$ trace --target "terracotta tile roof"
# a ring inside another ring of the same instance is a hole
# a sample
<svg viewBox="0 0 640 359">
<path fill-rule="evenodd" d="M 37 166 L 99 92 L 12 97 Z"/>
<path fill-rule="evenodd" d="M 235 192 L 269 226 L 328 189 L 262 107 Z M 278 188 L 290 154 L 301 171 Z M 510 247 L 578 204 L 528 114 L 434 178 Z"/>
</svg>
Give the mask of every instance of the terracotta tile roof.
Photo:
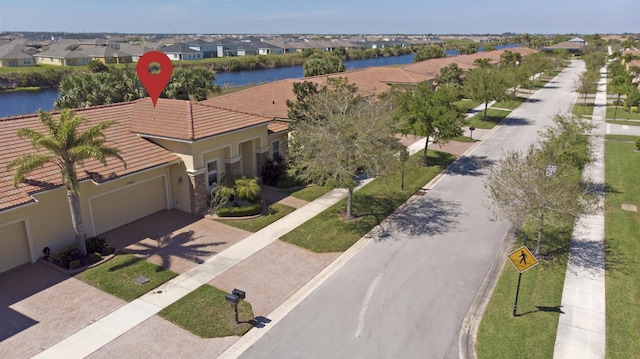
<svg viewBox="0 0 640 359">
<path fill-rule="evenodd" d="M 106 167 L 96 160 L 89 160 L 77 168 L 80 180 L 92 179 L 99 182 L 162 165 L 177 159 L 176 155 L 151 142 L 132 133 L 128 130 L 134 107 L 132 102 L 101 106 L 75 110 L 76 114 L 83 117 L 87 120 L 81 130 L 103 121 L 114 120 L 118 123 L 105 131 L 107 145 L 116 147 L 121 150 L 121 155 L 127 163 L 126 169 L 119 160 L 109 158 Z M 27 182 L 19 184 L 17 189 L 12 185 L 13 173 L 6 170 L 6 166 L 11 160 L 22 155 L 35 152 L 27 139 L 20 139 L 16 134 L 20 128 L 29 128 L 42 132 L 46 132 L 37 115 L 11 117 L 0 119 L 0 141 L 4 149 L 0 152 L 0 190 L 3 194 L 0 198 L 0 211 L 34 201 L 29 195 L 45 190 L 53 189 L 62 185 L 59 170 L 55 165 L 47 165 L 39 170 L 35 171 L 27 178 Z M 59 114 L 54 112 L 54 118 Z"/>
<path fill-rule="evenodd" d="M 288 118 L 286 100 L 296 101 L 292 90 L 294 82 L 309 81 L 324 84 L 328 77 L 346 77 L 350 82 L 355 83 L 363 93 L 379 94 L 387 90 L 394 84 L 416 84 L 420 82 L 434 80 L 440 69 L 454 62 L 465 71 L 476 67 L 474 61 L 478 58 L 489 58 L 496 64 L 504 51 L 519 52 L 523 57 L 539 51 L 521 47 L 475 54 L 435 59 L 398 67 L 374 67 L 321 76 L 276 81 L 200 102 L 199 104 L 205 104 L 235 111 L 239 111 L 275 119 L 284 119 Z"/>
<path fill-rule="evenodd" d="M 143 136 L 154 136 L 189 141 L 196 140 L 218 135 L 256 125 L 272 122 L 273 118 L 218 107 L 212 104 L 203 102 L 197 103 L 181 100 L 159 99 L 154 109 L 150 97 L 133 102 L 133 118 L 130 126 L 130 130 Z"/>
<path fill-rule="evenodd" d="M 293 91 L 293 83 L 303 81 L 301 80 L 293 80 L 282 80 L 267 84 L 257 86 L 244 90 L 235 92 L 227 95 L 215 97 L 199 103 L 215 106 L 232 110 L 242 111 L 253 114 L 275 118 L 281 118 L 285 119 L 288 117 L 287 112 L 286 100 L 296 101 Z"/>
<path fill-rule="evenodd" d="M 271 134 L 283 132 L 287 131 L 289 126 L 289 122 L 287 121 L 274 121 L 267 126 L 268 128 L 269 134 Z"/>
</svg>

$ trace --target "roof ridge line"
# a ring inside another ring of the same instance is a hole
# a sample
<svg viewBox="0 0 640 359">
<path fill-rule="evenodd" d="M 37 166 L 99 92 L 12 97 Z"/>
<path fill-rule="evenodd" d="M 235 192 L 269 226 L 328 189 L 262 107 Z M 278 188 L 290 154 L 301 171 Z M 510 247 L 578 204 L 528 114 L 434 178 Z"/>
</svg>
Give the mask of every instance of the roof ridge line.
<svg viewBox="0 0 640 359">
<path fill-rule="evenodd" d="M 193 115 L 192 102 L 188 101 L 187 107 L 188 115 L 188 139 L 190 140 L 194 140 L 195 136 L 194 121 Z"/>
</svg>

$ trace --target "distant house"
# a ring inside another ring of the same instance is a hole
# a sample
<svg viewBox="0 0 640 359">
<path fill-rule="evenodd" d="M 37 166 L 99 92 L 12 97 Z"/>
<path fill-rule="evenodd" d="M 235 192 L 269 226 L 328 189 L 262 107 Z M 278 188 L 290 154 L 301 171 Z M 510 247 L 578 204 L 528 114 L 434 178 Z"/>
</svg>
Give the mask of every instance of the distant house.
<svg viewBox="0 0 640 359">
<path fill-rule="evenodd" d="M 566 41 L 562 42 L 549 46 L 543 47 L 542 51 L 548 52 L 552 52 L 556 50 L 566 50 L 573 54 L 577 55 L 582 53 L 585 44 L 577 41 L 576 42 Z"/>
<path fill-rule="evenodd" d="M 237 56 L 241 56 L 258 55 L 259 49 L 258 45 L 249 41 L 244 40 L 240 42 L 239 42 L 237 46 Z"/>
<path fill-rule="evenodd" d="M 204 58 L 209 58 L 214 57 L 216 52 L 217 48 L 216 44 L 203 40 L 200 39 L 188 42 L 187 44 L 191 49 L 202 52 Z"/>
<path fill-rule="evenodd" d="M 203 58 L 203 52 L 201 51 L 195 50 L 185 43 L 181 43 L 160 48 L 158 50 L 164 53 L 172 60 L 197 60 Z"/>
<path fill-rule="evenodd" d="M 120 50 L 131 55 L 132 62 L 138 62 L 140 57 L 142 57 L 146 53 L 155 49 L 155 47 L 148 44 L 146 45 L 133 45 L 124 43 L 120 45 Z"/>
<path fill-rule="evenodd" d="M 581 38 L 577 37 L 576 37 L 569 40 L 567 41 L 571 43 L 586 45 L 587 44 L 585 40 Z"/>
<path fill-rule="evenodd" d="M 7 44 L 7 45 L 0 46 L 0 67 L 28 67 L 36 65 L 35 60 L 33 56 L 23 51 L 22 46 L 16 45 Z"/>
<path fill-rule="evenodd" d="M 223 38 L 219 38 L 221 39 L 216 39 L 211 43 L 215 45 L 214 57 L 219 57 L 238 56 L 238 41 L 233 39 Z"/>
<path fill-rule="evenodd" d="M 62 66 L 77 66 L 86 65 L 91 59 L 88 54 L 80 50 L 71 50 L 61 47 L 53 46 L 49 49 L 35 55 L 34 56 L 37 64 L 44 64 Z"/>
<path fill-rule="evenodd" d="M 83 51 L 93 60 L 97 60 L 105 64 L 111 64 L 132 63 L 132 55 L 124 51 L 116 49 L 111 47 L 103 46 L 93 46 L 89 47 L 83 47 Z"/>
<path fill-rule="evenodd" d="M 260 44 L 258 44 L 258 54 L 260 55 L 279 54 L 283 54 L 285 53 L 285 49 L 283 47 L 272 44 L 265 42 L 260 42 Z"/>
</svg>

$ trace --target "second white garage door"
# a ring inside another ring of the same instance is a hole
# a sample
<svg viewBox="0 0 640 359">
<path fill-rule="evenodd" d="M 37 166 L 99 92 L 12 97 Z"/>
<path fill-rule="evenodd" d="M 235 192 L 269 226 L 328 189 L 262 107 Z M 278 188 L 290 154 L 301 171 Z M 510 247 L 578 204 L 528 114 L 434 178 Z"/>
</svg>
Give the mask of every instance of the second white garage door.
<svg viewBox="0 0 640 359">
<path fill-rule="evenodd" d="M 136 184 L 133 184 L 117 191 L 91 198 L 89 201 L 94 227 L 95 233 L 100 234 L 128 223 L 140 218 L 167 208 L 167 190 L 164 176 Z"/>
</svg>

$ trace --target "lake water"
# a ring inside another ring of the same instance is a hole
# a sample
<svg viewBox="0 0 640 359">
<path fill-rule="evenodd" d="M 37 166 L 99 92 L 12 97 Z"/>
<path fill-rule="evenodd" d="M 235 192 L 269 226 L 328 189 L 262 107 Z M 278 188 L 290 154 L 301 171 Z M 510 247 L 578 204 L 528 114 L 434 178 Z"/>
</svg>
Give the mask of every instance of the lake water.
<svg viewBox="0 0 640 359">
<path fill-rule="evenodd" d="M 10 116 L 35 113 L 40 109 L 45 111 L 49 111 L 53 109 L 53 104 L 58 95 L 57 90 L 51 89 L 28 92 L 6 92 L 0 93 L 0 118 Z M 235 72 L 223 72 L 217 74 L 214 83 L 220 86 L 242 86 L 250 84 L 256 84 L 285 79 L 299 79 L 303 78 L 303 71 L 302 66 L 289 67 Z M 377 66 L 386 66 L 408 64 L 413 62 L 414 54 L 408 55 L 396 56 L 359 60 L 345 61 L 346 70 L 351 70 Z M 455 51 L 447 50 L 446 52 L 447 56 L 454 56 L 460 54 Z M 516 47 L 518 45 L 508 45 L 496 46 L 497 49 Z"/>
</svg>

